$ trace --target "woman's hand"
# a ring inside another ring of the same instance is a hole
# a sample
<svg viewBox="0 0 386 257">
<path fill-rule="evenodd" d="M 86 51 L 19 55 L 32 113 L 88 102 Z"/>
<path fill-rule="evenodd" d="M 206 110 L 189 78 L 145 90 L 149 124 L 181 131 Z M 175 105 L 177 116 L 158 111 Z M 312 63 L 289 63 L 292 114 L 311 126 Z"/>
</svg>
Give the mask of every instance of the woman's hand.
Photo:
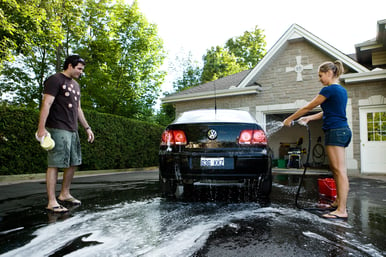
<svg viewBox="0 0 386 257">
<path fill-rule="evenodd" d="M 308 116 L 304 117 L 301 118 L 297 120 L 299 121 L 297 121 L 299 125 L 301 125 L 306 126 L 307 124 L 310 120 L 308 117 Z"/>
<path fill-rule="evenodd" d="M 288 118 L 283 121 L 283 125 L 287 127 L 291 127 L 292 126 L 292 122 L 293 120 Z"/>
</svg>

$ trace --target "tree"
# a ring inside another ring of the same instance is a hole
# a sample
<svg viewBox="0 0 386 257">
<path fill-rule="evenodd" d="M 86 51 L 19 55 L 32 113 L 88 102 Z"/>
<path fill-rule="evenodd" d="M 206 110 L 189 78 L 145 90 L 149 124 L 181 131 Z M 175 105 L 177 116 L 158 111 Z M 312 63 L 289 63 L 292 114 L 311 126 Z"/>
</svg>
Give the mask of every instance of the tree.
<svg viewBox="0 0 386 257">
<path fill-rule="evenodd" d="M 229 50 L 230 53 L 233 53 L 236 58 L 238 64 L 246 69 L 251 69 L 263 58 L 266 53 L 266 45 L 265 36 L 263 33 L 264 31 L 259 29 L 256 25 L 254 31 L 245 31 L 243 35 L 239 37 L 232 38 L 227 41 L 224 47 Z"/>
<path fill-rule="evenodd" d="M 201 78 L 202 70 L 197 62 L 193 60 L 191 52 L 185 57 L 182 53 L 181 56 L 177 56 L 174 63 L 172 63 L 171 68 L 174 72 L 179 75 L 173 83 L 173 92 L 177 92 L 182 91 L 200 84 L 201 82 Z M 157 123 L 165 126 L 172 122 L 175 118 L 175 109 L 173 105 L 174 104 L 166 103 L 160 106 L 160 109 L 157 113 L 155 119 Z M 166 96 L 171 94 L 171 92 L 163 92 Z"/>
<path fill-rule="evenodd" d="M 187 89 L 200 84 L 201 83 L 201 79 L 202 69 L 200 68 L 198 63 L 194 61 L 191 52 L 189 52 L 187 57 L 185 58 L 177 57 L 176 60 L 177 65 L 174 65 L 178 67 L 178 68 L 182 67 L 181 73 L 182 73 L 173 83 L 173 89 L 176 93 L 177 92 Z M 173 69 L 177 70 L 177 67 Z"/>
<path fill-rule="evenodd" d="M 43 87 L 43 83 L 45 78 L 54 71 L 52 63 L 60 63 L 59 56 L 57 51 L 60 47 L 64 38 L 62 26 L 63 22 L 62 18 L 71 15 L 76 15 L 75 7 L 81 0 L 68 1 L 64 2 L 60 0 L 52 1 L 26 1 L 32 5 L 24 8 L 34 10 L 34 8 L 40 9 L 44 11 L 42 14 L 44 18 L 36 17 L 39 22 L 34 25 L 38 26 L 35 31 L 28 34 L 28 49 L 25 47 L 20 50 L 13 61 L 3 63 L 5 68 L 2 71 L 0 84 L 2 93 L 7 93 L 13 95 L 11 102 L 13 104 L 35 108 L 40 104 Z M 20 8 L 22 11 L 22 6 L 20 3 Z M 71 16 L 70 20 L 75 20 Z M 18 30 L 16 34 L 21 34 Z"/>
<path fill-rule="evenodd" d="M 236 58 L 233 53 L 226 49 L 219 46 L 213 47 L 209 50 L 208 49 L 206 54 L 203 58 L 204 62 L 204 66 L 202 72 L 201 78 L 201 82 L 204 83 L 216 80 L 223 77 L 237 73 L 243 70 L 243 67 L 238 64 Z"/>
<path fill-rule="evenodd" d="M 0 69 L 4 61 L 8 61 L 13 59 L 14 53 L 18 54 L 20 53 L 27 54 L 31 52 L 33 44 L 33 38 L 37 35 L 41 35 L 42 24 L 46 17 L 44 8 L 39 8 L 40 0 L 27 0 L 23 1 L 9 0 L 2 0 L 0 3 Z"/>
<path fill-rule="evenodd" d="M 177 60 L 179 65 L 183 67 L 181 76 L 176 79 L 173 83 L 174 92 L 178 92 L 197 85 L 218 79 L 253 67 L 263 58 L 266 52 L 265 48 L 266 46 L 265 37 L 262 30 L 261 30 L 256 26 L 253 32 L 246 31 L 242 36 L 229 39 L 226 43 L 224 47 L 218 46 L 210 48 L 203 57 L 204 64 L 203 68 L 193 65 L 189 57 L 185 63 Z M 175 110 L 171 104 L 163 104 L 158 115 L 164 117 L 169 117 L 163 120 L 174 120 L 174 112 L 169 111 L 171 109 Z"/>
<path fill-rule="evenodd" d="M 165 57 L 162 40 L 158 37 L 156 26 L 147 22 L 145 18 L 139 11 L 136 0 L 130 7 L 119 0 L 115 5 L 106 4 L 101 7 L 101 1 L 97 2 L 89 0 L 83 17 L 89 32 L 81 41 L 78 51 L 87 60 L 86 75 L 81 81 L 84 85 L 82 103 L 85 107 L 96 108 L 100 111 L 130 117 L 145 119 L 152 114 L 152 108 L 160 92 L 160 86 L 166 73 L 159 70 Z"/>
<path fill-rule="evenodd" d="M 161 125 L 166 126 L 170 124 L 175 118 L 175 109 L 173 105 L 174 104 L 167 103 L 166 104 L 162 104 L 159 111 L 157 113 L 155 117 L 155 119 L 156 123 Z"/>
<path fill-rule="evenodd" d="M 224 47 L 219 46 L 213 47 L 207 51 L 203 58 L 204 62 L 204 65 L 202 73 L 201 82 L 203 83 L 211 81 L 234 74 L 241 71 L 253 68 L 264 56 L 266 53 L 265 46 L 266 48 L 265 36 L 262 31 L 256 26 L 253 32 L 246 31 L 242 36 L 229 39 L 226 43 Z"/>
<path fill-rule="evenodd" d="M 2 94 L 9 94 L 14 97 L 9 100 L 12 104 L 37 107 L 41 98 L 44 80 L 55 71 L 60 71 L 65 57 L 73 53 L 78 53 L 86 60 L 85 74 L 79 81 L 82 88 L 82 104 L 84 108 L 92 108 L 102 112 L 110 113 L 134 118 L 147 119 L 153 112 L 152 108 L 160 92 L 160 86 L 166 73 L 159 70 L 165 57 L 162 40 L 158 37 L 156 25 L 148 23 L 144 16 L 140 13 L 136 1 L 131 6 L 126 4 L 121 0 L 75 0 L 69 1 L 55 0 L 49 1 L 43 0 L 37 1 L 44 10 L 45 19 L 40 24 L 40 32 L 32 35 L 29 55 L 18 54 L 14 61 L 6 62 L 7 69 L 1 71 L 0 89 Z"/>
</svg>

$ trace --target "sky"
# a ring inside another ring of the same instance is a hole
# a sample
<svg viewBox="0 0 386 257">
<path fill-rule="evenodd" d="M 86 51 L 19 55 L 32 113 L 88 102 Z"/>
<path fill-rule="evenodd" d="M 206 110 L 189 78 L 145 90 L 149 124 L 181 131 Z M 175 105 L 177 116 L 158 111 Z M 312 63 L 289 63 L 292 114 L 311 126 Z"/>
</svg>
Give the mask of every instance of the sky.
<svg viewBox="0 0 386 257">
<path fill-rule="evenodd" d="M 161 89 L 169 92 L 172 88 L 172 80 L 179 74 L 174 74 L 169 68 L 177 56 L 181 57 L 191 52 L 194 59 L 200 62 L 207 49 L 218 45 L 223 46 L 229 38 L 241 36 L 245 31 L 252 31 L 256 26 L 264 31 L 268 50 L 273 46 L 292 24 L 296 23 L 308 31 L 347 55 L 355 52 L 354 45 L 375 38 L 377 31 L 377 21 L 386 19 L 386 0 L 359 1 L 347 0 L 323 1 L 297 0 L 175 0 L 137 0 L 140 10 L 149 22 L 157 24 L 159 36 L 163 39 L 165 48 L 168 53 L 168 58 L 163 66 L 165 70 L 169 70 L 169 75 Z M 130 4 L 133 0 L 127 0 Z"/>
</svg>

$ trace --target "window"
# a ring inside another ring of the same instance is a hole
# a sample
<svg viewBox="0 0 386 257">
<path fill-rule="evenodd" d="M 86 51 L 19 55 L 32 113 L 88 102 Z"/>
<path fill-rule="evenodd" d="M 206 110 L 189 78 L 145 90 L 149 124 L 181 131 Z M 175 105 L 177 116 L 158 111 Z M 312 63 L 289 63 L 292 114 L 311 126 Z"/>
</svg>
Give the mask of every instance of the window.
<svg viewBox="0 0 386 257">
<path fill-rule="evenodd" d="M 386 141 L 386 112 L 373 112 L 371 113 L 367 113 L 367 125 L 368 137 L 368 141 Z"/>
</svg>

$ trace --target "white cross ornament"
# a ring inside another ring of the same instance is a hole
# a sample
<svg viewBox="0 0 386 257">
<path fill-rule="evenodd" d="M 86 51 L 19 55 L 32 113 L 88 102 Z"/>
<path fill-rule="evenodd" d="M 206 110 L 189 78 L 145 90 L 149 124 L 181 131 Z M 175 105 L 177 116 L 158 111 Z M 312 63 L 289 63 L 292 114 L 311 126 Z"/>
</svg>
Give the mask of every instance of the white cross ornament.
<svg viewBox="0 0 386 257">
<path fill-rule="evenodd" d="M 297 63 L 295 67 L 286 67 L 286 72 L 296 71 L 295 72 L 297 73 L 297 77 L 296 81 L 303 81 L 302 75 L 302 71 L 305 69 L 313 69 L 313 64 L 308 64 L 304 66 L 301 64 L 301 60 L 302 56 L 296 56 L 296 63 Z"/>
</svg>

